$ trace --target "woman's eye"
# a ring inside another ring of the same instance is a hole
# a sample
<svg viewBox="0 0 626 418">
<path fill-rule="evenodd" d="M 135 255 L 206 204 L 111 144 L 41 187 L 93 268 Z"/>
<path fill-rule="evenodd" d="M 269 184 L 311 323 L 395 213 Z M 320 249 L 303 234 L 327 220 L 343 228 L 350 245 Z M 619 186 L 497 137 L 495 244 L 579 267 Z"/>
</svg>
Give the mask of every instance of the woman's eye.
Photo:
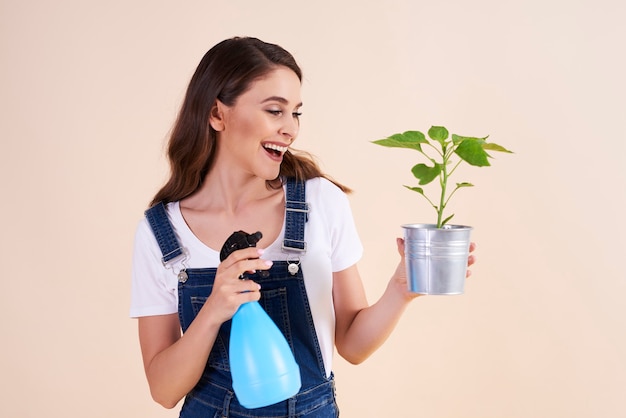
<svg viewBox="0 0 626 418">
<path fill-rule="evenodd" d="M 284 113 L 283 112 L 282 110 L 270 109 L 266 111 L 274 116 L 280 116 Z M 300 112 L 293 112 L 291 116 L 297 119 L 303 114 Z"/>
</svg>

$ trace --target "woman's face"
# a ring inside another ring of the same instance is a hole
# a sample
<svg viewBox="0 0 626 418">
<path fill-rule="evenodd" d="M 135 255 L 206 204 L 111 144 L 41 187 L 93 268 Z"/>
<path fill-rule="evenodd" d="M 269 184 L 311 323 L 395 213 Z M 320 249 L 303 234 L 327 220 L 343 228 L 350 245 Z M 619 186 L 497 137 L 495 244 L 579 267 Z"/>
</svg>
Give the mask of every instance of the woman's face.
<svg viewBox="0 0 626 418">
<path fill-rule="evenodd" d="M 212 123 L 218 132 L 219 153 L 218 158 L 224 160 L 231 168 L 238 167 L 252 175 L 268 180 L 274 180 L 278 175 L 284 153 L 296 138 L 299 130 L 299 110 L 301 106 L 301 85 L 298 76 L 291 70 L 285 67 L 278 67 L 265 76 L 253 82 L 247 91 L 238 98 L 233 106 L 226 106 L 218 101 L 218 113 L 221 117 L 221 124 L 215 125 L 212 117 Z"/>
</svg>

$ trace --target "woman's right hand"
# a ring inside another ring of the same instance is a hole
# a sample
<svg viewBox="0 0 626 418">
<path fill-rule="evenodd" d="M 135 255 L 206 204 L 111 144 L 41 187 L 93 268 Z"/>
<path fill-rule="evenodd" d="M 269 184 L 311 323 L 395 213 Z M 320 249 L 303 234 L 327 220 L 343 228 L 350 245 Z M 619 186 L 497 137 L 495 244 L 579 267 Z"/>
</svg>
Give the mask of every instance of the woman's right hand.
<svg viewBox="0 0 626 418">
<path fill-rule="evenodd" d="M 242 250 L 235 251 L 218 266 L 212 292 L 202 308 L 181 338 L 178 314 L 158 315 L 139 318 L 139 335 L 146 374 L 153 399 L 167 408 L 173 408 L 197 383 L 201 376 L 222 323 L 232 318 L 241 304 L 260 299 L 260 285 L 251 280 L 242 280 L 238 278 L 245 272 L 269 269 L 273 263 L 259 258 L 263 251 L 253 246 Z"/>
<path fill-rule="evenodd" d="M 242 274 L 248 272 L 252 273 L 258 270 L 268 270 L 272 265 L 272 261 L 259 258 L 263 253 L 263 249 L 249 247 L 234 252 L 221 262 L 217 269 L 212 291 L 203 308 L 211 311 L 213 319 L 222 323 L 231 319 L 241 304 L 252 301 L 258 301 L 260 297 L 260 285 L 254 281 L 240 278 Z"/>
</svg>

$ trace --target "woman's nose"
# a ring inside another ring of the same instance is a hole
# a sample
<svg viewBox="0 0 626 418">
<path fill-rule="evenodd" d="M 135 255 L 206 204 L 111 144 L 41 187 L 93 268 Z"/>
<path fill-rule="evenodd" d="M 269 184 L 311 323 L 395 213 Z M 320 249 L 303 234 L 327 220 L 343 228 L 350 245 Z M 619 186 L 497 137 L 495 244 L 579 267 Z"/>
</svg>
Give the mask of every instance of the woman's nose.
<svg viewBox="0 0 626 418">
<path fill-rule="evenodd" d="M 289 117 L 286 117 L 280 131 L 281 135 L 282 135 L 291 141 L 295 140 L 299 131 L 299 120 L 295 117 L 289 114 Z"/>
</svg>

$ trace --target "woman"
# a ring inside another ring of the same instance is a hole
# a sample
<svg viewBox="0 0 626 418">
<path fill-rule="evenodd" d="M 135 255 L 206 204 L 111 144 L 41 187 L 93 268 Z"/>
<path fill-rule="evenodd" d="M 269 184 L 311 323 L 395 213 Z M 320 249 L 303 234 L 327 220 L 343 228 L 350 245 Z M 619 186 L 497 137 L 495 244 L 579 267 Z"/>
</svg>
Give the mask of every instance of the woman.
<svg viewBox="0 0 626 418">
<path fill-rule="evenodd" d="M 347 188 L 328 179 L 309 156 L 290 150 L 299 130 L 302 73 L 292 56 L 281 47 L 252 38 L 232 38 L 215 45 L 202 59 L 191 80 L 169 142 L 170 178 L 151 203 L 165 208 L 160 219 L 140 222 L 135 239 L 131 316 L 138 317 L 139 336 L 146 375 L 154 400 L 171 409 L 185 396 L 181 417 L 244 416 L 289 416 L 338 417 L 332 370 L 333 347 L 348 361 L 355 364 L 362 362 L 386 340 L 409 302 L 417 296 L 406 291 L 402 239 L 396 241 L 401 260 L 380 300 L 369 307 L 356 264 L 363 253 L 346 196 Z M 229 321 L 242 303 L 270 298 L 273 279 L 289 290 L 287 302 L 274 309 L 287 314 L 285 322 L 269 311 L 290 342 L 302 376 L 302 387 L 295 397 L 264 408 L 250 409 L 242 408 L 232 390 L 227 355 Z M 235 231 L 263 232 L 257 246 L 236 251 L 221 262 L 218 254 L 225 240 Z M 200 283 L 211 288 L 203 298 L 187 294 L 188 283 Z M 303 200 L 300 210 L 285 209 L 290 200 Z M 243 273 L 254 273 L 249 280 L 239 280 Z M 270 271 L 268 281 L 260 274 L 264 270 Z M 163 242 L 163 236 L 169 236 L 169 249 Z M 293 184 L 303 186 L 294 192 Z"/>
</svg>

